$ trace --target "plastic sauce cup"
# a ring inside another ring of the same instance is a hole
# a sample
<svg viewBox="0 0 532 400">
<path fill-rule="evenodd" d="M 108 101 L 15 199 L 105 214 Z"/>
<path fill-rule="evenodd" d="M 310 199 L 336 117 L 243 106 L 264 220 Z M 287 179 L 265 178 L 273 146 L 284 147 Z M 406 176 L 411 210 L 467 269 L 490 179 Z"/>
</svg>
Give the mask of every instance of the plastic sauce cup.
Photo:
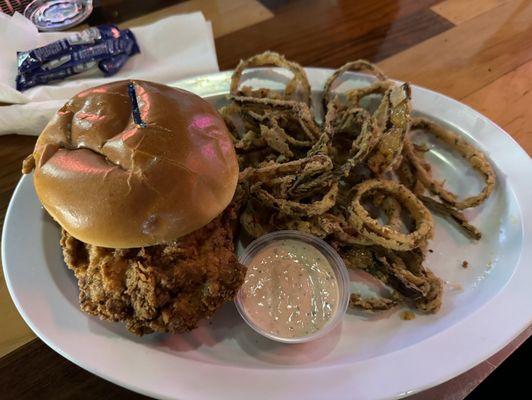
<svg viewBox="0 0 532 400">
<path fill-rule="evenodd" d="M 284 230 L 267 234 L 253 241 L 245 250 L 239 258 L 239 262 L 247 267 L 259 251 L 275 242 L 289 239 L 301 242 L 312 246 L 317 250 L 328 260 L 336 278 L 339 292 L 338 304 L 335 312 L 324 326 L 317 331 L 305 336 L 299 336 L 294 338 L 278 336 L 269 331 L 262 328 L 253 322 L 246 310 L 243 303 L 243 290 L 239 291 L 235 300 L 236 306 L 241 316 L 251 328 L 260 334 L 268 338 L 279 342 L 288 343 L 302 343 L 307 342 L 321 338 L 329 333 L 342 321 L 348 306 L 350 295 L 350 282 L 348 272 L 342 259 L 336 251 L 328 244 L 324 241 L 312 235 L 303 232 L 290 230 Z"/>
</svg>

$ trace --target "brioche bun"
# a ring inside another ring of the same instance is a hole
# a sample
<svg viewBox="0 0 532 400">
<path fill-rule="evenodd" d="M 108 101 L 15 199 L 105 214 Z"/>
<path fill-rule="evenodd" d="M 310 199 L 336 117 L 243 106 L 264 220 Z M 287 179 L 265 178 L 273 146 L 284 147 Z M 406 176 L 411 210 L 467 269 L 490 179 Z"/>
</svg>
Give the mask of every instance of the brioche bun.
<svg viewBox="0 0 532 400">
<path fill-rule="evenodd" d="M 93 245 L 112 248 L 128 248 L 154 245 L 173 241 L 204 226 L 221 213 L 232 200 L 238 180 L 238 164 L 231 137 L 222 118 L 212 106 L 201 98 L 186 91 L 150 82 L 133 80 L 115 82 L 83 91 L 71 99 L 55 114 L 38 139 L 33 156 L 35 162 L 34 183 L 37 194 L 45 209 L 68 233 L 79 240 Z M 136 102 L 139 112 L 134 112 Z"/>
</svg>

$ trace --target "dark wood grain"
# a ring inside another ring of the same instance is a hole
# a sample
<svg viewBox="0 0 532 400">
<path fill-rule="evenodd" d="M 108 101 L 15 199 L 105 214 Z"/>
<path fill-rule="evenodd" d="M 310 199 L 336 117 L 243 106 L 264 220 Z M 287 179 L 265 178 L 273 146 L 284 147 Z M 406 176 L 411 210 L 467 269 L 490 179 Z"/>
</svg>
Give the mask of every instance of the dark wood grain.
<svg viewBox="0 0 532 400">
<path fill-rule="evenodd" d="M 0 228 L 2 227 L 7 207 L 13 191 L 17 183 L 21 176 L 22 161 L 26 156 L 32 152 L 36 138 L 31 136 L 7 135 L 8 136 L 0 136 Z"/>
<path fill-rule="evenodd" d="M 0 398 L 4 400 L 31 400 L 40 399 L 69 400 L 73 399 L 80 400 L 100 400 L 123 399 L 140 400 L 149 398 L 135 393 L 106 381 L 88 372 L 73 364 L 43 344 L 40 340 L 36 339 L 0 359 Z"/>
<path fill-rule="evenodd" d="M 0 12 L 3 12 L 9 15 L 12 15 L 16 12 L 23 13 L 26 6 L 32 1 L 30 0 L 0 0 Z"/>
<path fill-rule="evenodd" d="M 428 8 L 437 1 L 431 0 L 371 0 L 341 1 L 333 2 L 328 0 L 279 2 L 262 1 L 266 5 L 270 4 L 275 14 L 274 18 L 219 38 L 216 41 L 220 69 L 234 68 L 238 60 L 266 50 L 272 50 L 282 53 L 288 58 L 307 66 L 338 67 L 348 61 L 361 58 L 377 61 L 407 48 L 452 27 L 451 23 L 437 15 Z"/>
<path fill-rule="evenodd" d="M 108 23 L 118 23 L 141 16 L 154 11 L 170 6 L 174 4 L 183 2 L 184 0 L 101 0 L 96 2 L 93 12 L 85 22 L 92 26 Z"/>
</svg>

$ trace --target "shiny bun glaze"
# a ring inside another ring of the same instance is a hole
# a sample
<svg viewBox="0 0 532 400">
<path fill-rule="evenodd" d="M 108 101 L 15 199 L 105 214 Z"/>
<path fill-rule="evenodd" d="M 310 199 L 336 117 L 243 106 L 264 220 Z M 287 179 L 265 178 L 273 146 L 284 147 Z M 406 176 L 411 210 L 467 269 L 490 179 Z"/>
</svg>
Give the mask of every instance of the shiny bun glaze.
<svg viewBox="0 0 532 400">
<path fill-rule="evenodd" d="M 238 181 L 238 164 L 230 135 L 222 119 L 214 108 L 201 98 L 189 92 L 145 81 L 120 81 L 86 90 L 73 97 L 58 111 L 39 137 L 33 155 L 35 165 L 34 180 L 36 192 L 44 207 L 65 230 L 79 240 L 97 246 L 120 248 L 148 246 L 172 241 L 204 226 L 221 213 L 232 199 Z M 134 119 L 135 100 L 139 111 Z"/>
</svg>

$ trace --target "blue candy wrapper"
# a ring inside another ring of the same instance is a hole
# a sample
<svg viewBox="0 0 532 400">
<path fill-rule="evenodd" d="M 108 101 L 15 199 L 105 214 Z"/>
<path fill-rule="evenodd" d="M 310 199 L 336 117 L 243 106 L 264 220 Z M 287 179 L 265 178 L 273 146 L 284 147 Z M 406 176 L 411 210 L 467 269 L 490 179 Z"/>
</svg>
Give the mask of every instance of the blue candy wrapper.
<svg viewBox="0 0 532 400">
<path fill-rule="evenodd" d="M 31 75 L 25 74 L 19 74 L 16 78 L 16 84 L 17 90 L 24 90 L 39 85 L 45 84 L 51 81 L 60 80 L 73 75 L 81 73 L 97 66 L 98 62 L 94 61 L 77 64 L 52 70 L 42 74 L 35 74 Z"/>
<path fill-rule="evenodd" d="M 19 73 L 24 73 L 41 66 L 47 61 L 58 60 L 68 55 L 72 52 L 83 47 L 89 47 L 104 39 L 109 39 L 121 37 L 121 32 L 116 26 L 108 24 L 96 27 L 92 27 L 63 39 L 53 42 L 45 46 L 28 51 L 17 52 L 18 66 Z"/>
<path fill-rule="evenodd" d="M 17 90 L 24 90 L 34 86 L 65 78 L 98 67 L 106 76 L 110 76 L 117 72 L 127 61 L 129 57 L 140 52 L 136 39 L 130 29 L 122 31 L 113 26 L 103 26 L 107 29 L 98 26 L 99 34 L 85 35 L 85 39 L 91 36 L 92 44 L 71 45 L 69 51 L 55 51 L 55 59 L 51 56 L 44 56 L 45 51 L 35 52 L 39 49 L 24 52 L 31 55 L 31 62 L 26 58 L 26 67 L 31 64 L 31 68 L 24 71 L 20 68 L 16 80 Z M 66 39 L 50 44 L 52 49 L 59 48 L 53 44 L 60 42 L 64 47 Z M 37 54 L 43 61 L 35 63 Z"/>
<path fill-rule="evenodd" d="M 64 68 L 75 65 L 79 63 L 93 61 L 121 55 L 132 55 L 139 52 L 136 42 L 127 35 L 123 35 L 115 39 L 107 39 L 91 46 L 86 46 L 73 50 L 68 54 L 64 55 L 59 58 L 48 61 L 38 66 L 34 66 L 30 71 L 20 72 L 25 75 L 42 74 L 61 67 Z"/>
<path fill-rule="evenodd" d="M 103 60 L 98 63 L 98 68 L 103 72 L 105 76 L 110 76 L 114 75 L 117 71 L 121 69 L 123 65 L 127 62 L 130 56 L 126 54 L 119 54 L 119 55 Z"/>
</svg>

